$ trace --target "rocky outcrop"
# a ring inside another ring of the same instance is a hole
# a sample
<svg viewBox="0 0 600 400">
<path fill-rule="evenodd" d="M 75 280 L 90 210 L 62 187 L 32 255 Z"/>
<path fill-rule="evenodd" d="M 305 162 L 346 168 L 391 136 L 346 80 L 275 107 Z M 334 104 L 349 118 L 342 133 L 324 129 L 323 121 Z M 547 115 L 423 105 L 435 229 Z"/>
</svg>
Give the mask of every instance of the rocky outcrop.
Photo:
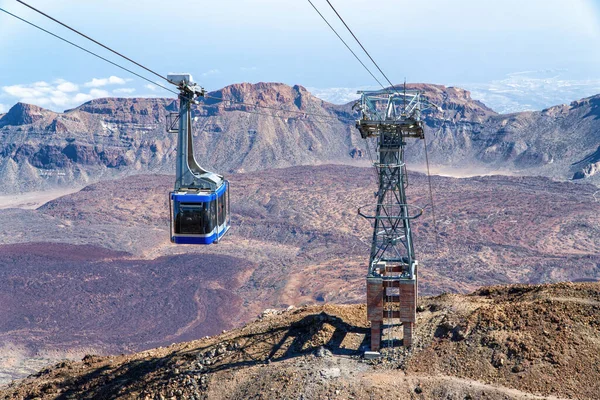
<svg viewBox="0 0 600 400">
<path fill-rule="evenodd" d="M 33 124 L 45 117 L 53 115 L 53 112 L 34 105 L 22 103 L 16 103 L 0 120 L 0 127 L 9 125 L 16 126 Z"/>
<path fill-rule="evenodd" d="M 483 170 L 521 175 L 539 175 L 560 179 L 592 177 L 595 168 L 594 153 L 600 145 L 600 123 L 599 112 L 600 94 L 565 105 L 556 106 L 541 111 L 506 114 L 495 114 L 486 108 L 476 107 L 476 102 L 467 102 L 458 106 L 459 112 L 450 118 L 446 115 L 430 115 L 426 117 L 428 142 L 431 162 L 438 165 L 449 166 L 457 168 Z M 423 143 L 411 143 L 407 155 L 410 162 L 422 162 L 424 158 Z M 452 103 L 451 108 L 457 107 Z M 461 118 L 463 114 L 468 118 Z"/>
<path fill-rule="evenodd" d="M 573 164 L 574 168 L 580 168 L 573 174 L 573 180 L 589 178 L 600 172 L 600 145 L 597 150 L 593 153 L 586 157 L 580 162 Z"/>
</svg>

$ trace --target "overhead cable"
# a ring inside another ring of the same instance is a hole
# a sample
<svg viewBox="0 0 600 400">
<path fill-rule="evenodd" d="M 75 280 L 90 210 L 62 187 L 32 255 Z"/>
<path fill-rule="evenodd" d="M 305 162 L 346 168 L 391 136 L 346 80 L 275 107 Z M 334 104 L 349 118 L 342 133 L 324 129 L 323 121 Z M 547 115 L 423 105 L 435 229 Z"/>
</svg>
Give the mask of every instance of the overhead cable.
<svg viewBox="0 0 600 400">
<path fill-rule="evenodd" d="M 316 7 L 311 0 L 307 0 L 310 4 L 320 16 L 347 48 L 357 60 L 377 82 L 384 90 L 385 87 L 375 76 L 363 62 L 356 54 L 346 42 L 338 33 L 323 15 Z"/>
<path fill-rule="evenodd" d="M 105 61 L 119 68 L 155 85 L 172 93 L 177 94 L 178 93 L 141 75 L 108 59 L 99 55 L 76 44 L 35 24 L 15 15 L 4 9 L 0 8 L 0 12 L 1 11 L 38 29 L 75 47 L 104 61 Z"/>
<path fill-rule="evenodd" d="M 148 82 L 174 94 L 178 95 L 179 93 L 165 86 L 145 77 L 134 71 L 112 61 L 75 43 L 64 38 L 27 20 L 16 15 L 4 9 L 0 8 L 1 11 L 44 32 L 73 46 L 106 62 L 138 77 Z M 246 106 L 274 110 L 312 117 L 331 119 L 341 121 L 353 121 L 353 119 L 336 117 L 330 115 L 285 109 L 276 107 L 264 106 L 253 104 L 206 95 L 203 97 L 225 102 Z M 109 49 L 125 59 L 137 65 L 170 82 L 159 74 L 149 69 L 121 54 Z M 286 117 L 240 109 L 237 111 L 266 116 L 270 116 L 276 118 L 286 119 Z M 55 21 L 64 26 L 64 24 L 24 3 L 22 1 L 16 0 Z M 96 43 L 100 44 L 103 47 L 107 47 L 100 43 L 78 32 L 76 32 Z"/>
<path fill-rule="evenodd" d="M 326 0 L 329 5 L 338 17 L 360 46 L 372 62 L 390 85 L 393 88 L 395 88 L 393 83 L 388 78 L 379 66 L 371 56 L 366 49 L 347 24 L 329 0 Z"/>
<path fill-rule="evenodd" d="M 26 3 L 21 0 L 16 0 L 20 3 L 40 14 L 46 17 L 70 30 L 91 41 L 102 47 L 123 58 L 153 74 L 162 79 L 172 84 L 167 78 L 160 74 L 131 59 L 103 44 L 90 37 L 75 29 L 62 22 L 43 12 Z"/>
</svg>

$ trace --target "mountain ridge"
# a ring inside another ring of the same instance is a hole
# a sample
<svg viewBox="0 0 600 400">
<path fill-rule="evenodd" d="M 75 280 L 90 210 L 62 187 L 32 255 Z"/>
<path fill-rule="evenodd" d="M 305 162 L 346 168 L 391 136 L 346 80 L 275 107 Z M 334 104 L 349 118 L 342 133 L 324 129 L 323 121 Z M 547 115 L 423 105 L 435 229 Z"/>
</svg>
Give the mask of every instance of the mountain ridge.
<svg viewBox="0 0 600 400">
<path fill-rule="evenodd" d="M 177 100 L 165 98 L 107 98 L 93 100 L 61 113 L 19 103 L 0 119 L 0 176 L 6 183 L 4 193 L 38 190 L 58 186 L 81 186 L 101 180 L 141 173 L 173 173 L 176 135 L 165 132 L 167 114 L 177 110 Z M 315 97 L 302 86 L 260 82 L 256 84 L 235 84 L 210 93 L 193 109 L 195 149 L 202 166 L 223 173 L 331 163 L 368 165 L 367 146 L 351 122 L 358 117 L 351 104 L 335 105 Z M 469 92 L 459 88 L 427 84 L 409 84 L 408 88 L 423 90 L 424 96 L 441 108 L 423 111 L 431 163 L 440 167 L 498 171 L 522 175 L 540 175 L 560 179 L 599 181 L 600 157 L 599 95 L 539 111 L 508 114 L 498 114 L 479 101 L 471 99 Z M 425 159 L 423 143 L 410 140 L 406 152 L 408 164 L 421 165 Z M 218 100 L 224 98 L 244 104 Z"/>
</svg>

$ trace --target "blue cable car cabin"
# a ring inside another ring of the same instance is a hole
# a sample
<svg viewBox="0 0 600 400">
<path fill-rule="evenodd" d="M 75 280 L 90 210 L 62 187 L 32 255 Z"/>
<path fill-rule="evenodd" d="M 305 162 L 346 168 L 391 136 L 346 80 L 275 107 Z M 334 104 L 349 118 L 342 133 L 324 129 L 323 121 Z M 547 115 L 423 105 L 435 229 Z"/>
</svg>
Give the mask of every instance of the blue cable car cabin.
<svg viewBox="0 0 600 400">
<path fill-rule="evenodd" d="M 168 132 L 177 132 L 176 177 L 174 191 L 170 192 L 169 198 L 170 210 L 170 241 L 177 244 L 198 244 L 203 245 L 217 243 L 229 229 L 230 225 L 229 208 L 229 182 L 222 176 L 201 168 L 196 160 L 193 152 L 191 106 L 195 99 L 204 95 L 204 90 L 194 83 L 190 74 L 168 74 L 168 80 L 180 89 L 179 101 L 180 103 L 179 112 L 175 121 L 180 123 L 177 130 L 168 123 Z"/>
<path fill-rule="evenodd" d="M 228 181 L 224 180 L 222 185 L 213 193 L 209 190 L 189 191 L 175 191 L 170 193 L 171 211 L 171 242 L 178 244 L 211 244 L 217 242 L 228 230 L 230 226 Z"/>
</svg>

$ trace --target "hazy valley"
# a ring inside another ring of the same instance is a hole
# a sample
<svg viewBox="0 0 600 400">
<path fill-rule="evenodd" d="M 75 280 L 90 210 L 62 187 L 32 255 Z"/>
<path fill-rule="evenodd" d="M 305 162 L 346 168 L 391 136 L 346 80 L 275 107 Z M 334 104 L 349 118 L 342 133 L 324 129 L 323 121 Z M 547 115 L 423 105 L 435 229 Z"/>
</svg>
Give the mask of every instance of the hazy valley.
<svg viewBox="0 0 600 400">
<path fill-rule="evenodd" d="M 54 200 L 35 210 L 11 209 L 1 211 L 0 237 L 1 291 L 5 298 L 0 335 L 2 342 L 21 350 L 12 352 L 23 360 L 41 354 L 55 354 L 57 358 L 89 352 L 108 354 L 139 350 L 218 333 L 252 319 L 266 308 L 282 308 L 307 304 L 363 302 L 370 226 L 355 213 L 358 206 L 372 202 L 373 169 L 328 165 L 312 167 L 297 167 L 231 175 L 233 229 L 221 244 L 207 247 L 174 246 L 169 243 L 167 194 L 173 184 L 171 175 L 140 175 L 92 185 L 81 191 Z M 437 218 L 437 242 L 430 211 L 415 223 L 416 251 L 420 261 L 420 291 L 424 294 L 473 291 L 481 285 L 591 280 L 600 279 L 600 204 L 594 201 L 595 186 L 555 182 L 546 178 L 493 176 L 460 179 L 435 176 L 433 181 Z M 409 196 L 416 205 L 428 205 L 427 180 L 423 174 L 410 174 Z M 5 371 L 15 371 L 14 358 L 8 358 Z"/>
</svg>

